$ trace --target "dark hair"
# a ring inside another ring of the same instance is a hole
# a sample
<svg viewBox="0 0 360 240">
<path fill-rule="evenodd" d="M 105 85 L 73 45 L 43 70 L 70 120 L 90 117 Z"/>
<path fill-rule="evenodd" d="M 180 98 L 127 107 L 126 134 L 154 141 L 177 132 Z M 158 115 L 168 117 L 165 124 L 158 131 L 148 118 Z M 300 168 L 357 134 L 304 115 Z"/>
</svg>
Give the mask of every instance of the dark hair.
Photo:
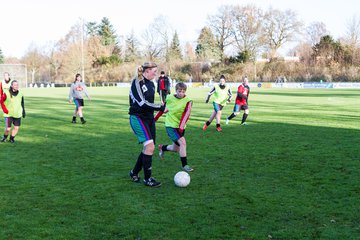
<svg viewBox="0 0 360 240">
<path fill-rule="evenodd" d="M 9 77 L 9 81 L 11 81 L 10 74 L 9 72 L 4 72 L 4 76 L 6 73 Z"/>
<path fill-rule="evenodd" d="M 81 78 L 81 74 L 77 73 L 75 76 L 74 82 L 76 82 L 78 76 L 79 77 L 80 76 Z M 82 81 L 82 80 L 81 79 L 81 81 Z"/>
<path fill-rule="evenodd" d="M 222 78 L 225 79 L 227 78 L 222 74 L 220 77 L 221 80 Z"/>
<path fill-rule="evenodd" d="M 161 74 L 165 74 L 165 72 L 163 71 L 161 71 Z"/>
</svg>

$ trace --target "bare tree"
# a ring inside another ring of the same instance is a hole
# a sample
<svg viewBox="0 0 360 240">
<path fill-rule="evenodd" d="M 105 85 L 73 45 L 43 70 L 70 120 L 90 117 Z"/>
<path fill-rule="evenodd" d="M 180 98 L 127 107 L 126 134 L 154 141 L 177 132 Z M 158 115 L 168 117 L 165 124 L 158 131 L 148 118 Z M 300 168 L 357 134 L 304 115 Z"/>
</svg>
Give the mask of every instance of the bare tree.
<svg viewBox="0 0 360 240">
<path fill-rule="evenodd" d="M 160 16 L 155 19 L 149 26 L 147 30 L 142 34 L 143 43 L 145 56 L 150 60 L 160 57 L 166 57 L 168 52 L 169 44 L 169 33 L 171 29 L 169 22 L 164 16 Z"/>
<path fill-rule="evenodd" d="M 237 49 L 239 54 L 246 52 L 250 54 L 250 59 L 255 59 L 258 50 L 263 43 L 262 34 L 262 23 L 263 15 L 262 10 L 253 5 L 249 5 L 245 6 L 236 6 L 232 11 L 232 33 L 234 37 L 235 41 L 235 46 Z"/>
<path fill-rule="evenodd" d="M 326 36 L 324 35 L 329 35 L 329 31 L 326 29 L 326 25 L 322 22 L 313 22 L 308 26 L 306 28 L 306 32 L 307 34 L 306 39 L 308 43 L 312 46 L 313 46 L 320 41 L 321 37 Z"/>
<path fill-rule="evenodd" d="M 231 45 L 233 41 L 232 34 L 232 23 L 231 18 L 232 10 L 231 12 L 232 6 L 226 5 L 224 5 L 219 8 L 217 13 L 214 15 L 209 15 L 208 18 L 208 25 L 215 37 L 219 48 L 220 50 L 220 60 L 224 62 L 224 56 L 225 48 L 230 45 Z"/>
<path fill-rule="evenodd" d="M 190 62 L 195 60 L 196 56 L 192 45 L 188 42 L 186 42 L 185 47 L 185 58 L 187 61 L 191 61 Z"/>
<path fill-rule="evenodd" d="M 263 29 L 264 35 L 266 43 L 266 46 L 270 52 L 270 58 L 273 58 L 277 56 L 277 50 L 281 47 L 287 42 L 294 40 L 296 36 L 300 31 L 303 24 L 298 20 L 295 12 L 291 10 L 282 11 L 270 8 L 265 14 L 263 24 L 264 22 Z"/>
<path fill-rule="evenodd" d="M 33 42 L 29 47 L 22 60 L 23 63 L 27 64 L 27 67 L 31 75 L 31 83 L 35 83 L 35 79 L 36 73 L 40 72 L 41 67 L 45 65 L 47 66 L 47 57 L 41 52 L 40 47 L 37 47 Z"/>
<path fill-rule="evenodd" d="M 360 17 L 355 15 L 350 19 L 348 20 L 347 25 L 347 30 L 345 38 L 345 40 L 348 45 L 349 49 L 351 53 L 351 60 L 352 64 L 359 65 L 360 61 Z"/>
<path fill-rule="evenodd" d="M 355 15 L 350 19 L 348 20 L 347 25 L 346 39 L 349 44 L 350 45 L 355 46 L 359 45 L 360 41 L 360 17 Z"/>
</svg>

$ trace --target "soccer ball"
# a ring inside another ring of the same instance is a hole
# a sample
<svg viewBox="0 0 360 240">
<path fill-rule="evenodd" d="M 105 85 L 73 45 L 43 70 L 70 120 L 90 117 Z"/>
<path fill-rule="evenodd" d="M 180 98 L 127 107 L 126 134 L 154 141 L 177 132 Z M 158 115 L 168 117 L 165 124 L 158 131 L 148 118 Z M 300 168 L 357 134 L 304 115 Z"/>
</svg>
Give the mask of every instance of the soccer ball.
<svg viewBox="0 0 360 240">
<path fill-rule="evenodd" d="M 181 171 L 177 173 L 176 174 L 174 177 L 174 181 L 176 186 L 181 187 L 185 187 L 189 185 L 190 183 L 190 176 L 187 172 L 183 171 Z"/>
</svg>

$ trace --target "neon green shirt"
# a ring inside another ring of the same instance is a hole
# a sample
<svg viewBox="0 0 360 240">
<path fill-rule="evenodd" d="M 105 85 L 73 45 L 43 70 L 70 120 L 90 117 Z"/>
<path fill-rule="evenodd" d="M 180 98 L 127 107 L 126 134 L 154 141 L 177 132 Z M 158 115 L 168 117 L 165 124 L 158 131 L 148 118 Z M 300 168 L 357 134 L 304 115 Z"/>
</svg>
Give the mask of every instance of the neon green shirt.
<svg viewBox="0 0 360 240">
<path fill-rule="evenodd" d="M 12 82 L 12 80 L 10 80 L 7 84 L 5 80 L 4 79 L 1 83 L 1 86 L 4 93 L 6 90 L 9 90 Z"/>
<path fill-rule="evenodd" d="M 4 117 L 22 118 L 22 113 L 23 109 L 21 104 L 23 95 L 19 90 L 18 94 L 15 96 L 11 96 L 9 90 L 5 90 L 4 92 L 6 95 L 6 99 L 4 103 L 4 104 L 8 110 L 8 114 L 5 114 L 4 112 Z"/>
<path fill-rule="evenodd" d="M 176 95 L 169 95 L 166 99 L 166 107 L 168 110 L 167 114 L 166 112 L 165 125 L 166 127 L 179 128 L 181 124 L 181 119 L 186 109 L 187 104 L 192 101 L 189 97 L 185 96 L 185 97 L 180 99 L 176 97 L 174 96 Z M 185 129 L 185 126 L 182 128 Z"/>
<path fill-rule="evenodd" d="M 214 102 L 224 106 L 225 105 L 226 105 L 227 100 L 229 97 L 229 95 L 228 94 L 230 89 L 228 85 L 227 86 L 226 84 L 224 89 L 221 89 L 219 85 L 217 84 L 213 87 L 215 87 L 214 98 Z"/>
</svg>

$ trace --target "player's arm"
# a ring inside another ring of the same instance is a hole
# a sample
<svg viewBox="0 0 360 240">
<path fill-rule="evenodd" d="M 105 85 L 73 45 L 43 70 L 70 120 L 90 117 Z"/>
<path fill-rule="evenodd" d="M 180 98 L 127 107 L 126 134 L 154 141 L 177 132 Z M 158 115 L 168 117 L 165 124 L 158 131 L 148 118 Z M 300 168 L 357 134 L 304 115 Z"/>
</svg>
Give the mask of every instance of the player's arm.
<svg viewBox="0 0 360 240">
<path fill-rule="evenodd" d="M 184 128 L 190 116 L 191 111 L 192 107 L 192 101 L 189 101 L 185 107 L 184 111 L 180 120 L 180 122 L 179 126 L 180 132 L 183 132 L 184 130 Z"/>
<path fill-rule="evenodd" d="M 207 98 L 205 102 L 208 103 L 211 96 L 215 91 L 215 86 L 208 94 Z"/>
<path fill-rule="evenodd" d="M 4 113 L 7 114 L 8 114 L 8 110 L 5 105 L 4 103 L 7 98 L 6 94 L 2 94 L 0 101 L 1 103 L 1 107 Z"/>
<path fill-rule="evenodd" d="M 23 110 L 22 113 L 22 117 L 25 118 L 26 114 L 25 109 L 24 98 L 22 95 L 21 105 Z"/>
<path fill-rule="evenodd" d="M 83 89 L 84 93 L 89 100 L 91 99 L 89 93 L 88 93 L 86 85 L 83 83 Z"/>
<path fill-rule="evenodd" d="M 248 96 L 239 92 L 238 92 L 237 96 L 240 98 L 242 98 L 247 99 L 248 97 Z"/>
<path fill-rule="evenodd" d="M 73 94 L 74 84 L 71 84 L 68 98 L 69 100 L 70 103 L 73 98 Z"/>
<path fill-rule="evenodd" d="M 158 111 L 164 111 L 165 107 L 164 105 L 156 104 L 148 102 L 145 98 L 142 91 L 141 92 L 141 87 L 139 81 L 140 80 L 135 79 L 132 84 L 130 93 L 131 101 L 136 102 L 139 106 L 141 108 L 146 109 L 150 109 Z"/>
<path fill-rule="evenodd" d="M 240 87 L 239 88 L 237 93 L 237 97 L 240 98 L 242 98 L 247 99 L 248 97 L 248 95 L 243 94 L 243 92 L 244 88 Z"/>
<path fill-rule="evenodd" d="M 231 101 L 232 95 L 231 89 L 229 87 L 228 92 L 228 97 L 227 102 L 229 103 Z"/>
</svg>

